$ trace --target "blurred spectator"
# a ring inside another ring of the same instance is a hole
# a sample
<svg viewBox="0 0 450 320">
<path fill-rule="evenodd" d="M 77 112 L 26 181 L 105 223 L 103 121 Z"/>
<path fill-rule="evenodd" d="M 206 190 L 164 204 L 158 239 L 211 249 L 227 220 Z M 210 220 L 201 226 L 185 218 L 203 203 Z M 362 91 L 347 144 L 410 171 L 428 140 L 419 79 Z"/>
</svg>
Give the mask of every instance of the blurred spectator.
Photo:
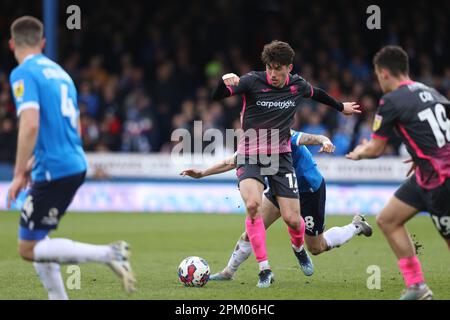
<svg viewBox="0 0 450 320">
<path fill-rule="evenodd" d="M 80 88 L 78 98 L 78 103 L 85 104 L 86 106 L 86 111 L 89 116 L 97 120 L 99 118 L 100 108 L 100 100 L 98 95 L 92 91 L 92 88 L 89 82 L 82 82 Z"/>
<path fill-rule="evenodd" d="M 375 31 L 368 30 L 361 23 L 361 13 L 366 11 L 367 3 L 338 0 L 323 5 L 316 2 L 306 5 L 301 1 L 288 0 L 280 2 L 270 1 L 261 6 L 258 0 L 238 1 L 217 1 L 195 0 L 183 3 L 170 1 L 158 2 L 135 0 L 124 6 L 119 3 L 100 1 L 93 1 L 83 5 L 83 24 L 80 33 L 60 28 L 59 61 L 77 84 L 84 148 L 89 151 L 168 152 L 175 144 L 169 140 L 174 129 L 183 128 L 192 133 L 194 120 L 203 120 L 203 130 L 214 128 L 224 131 L 228 128 L 240 128 L 241 97 L 231 97 L 219 103 L 211 101 L 210 95 L 223 73 L 232 72 L 242 75 L 252 70 L 263 70 L 260 60 L 261 46 L 275 38 L 286 40 L 294 47 L 296 54 L 293 73 L 298 73 L 312 84 L 323 88 L 340 101 L 356 101 L 362 105 L 363 116 L 346 117 L 325 106 L 306 99 L 299 108 L 294 128 L 312 133 L 329 135 L 337 146 L 336 154 L 344 154 L 362 139 L 370 137 L 372 121 L 381 92 L 373 73 L 371 58 L 382 45 L 397 44 L 403 46 L 410 56 L 412 79 L 434 86 L 450 99 L 450 58 L 446 53 L 450 51 L 450 42 L 445 41 L 445 30 L 449 30 L 450 1 L 434 1 L 431 7 L 424 1 L 412 1 L 408 7 L 399 6 L 392 2 L 382 2 L 382 10 L 389 13 L 383 20 L 383 29 Z M 0 14 L 0 155 L 0 161 L 13 162 L 15 155 L 17 123 L 8 80 L 9 71 L 16 65 L 8 48 L 9 26 L 13 18 L 25 14 L 41 16 L 41 2 L 21 3 L 7 0 L 3 2 Z M 401 144 L 394 137 L 390 142 L 387 154 L 397 154 Z M 67 7 L 71 1 L 61 0 L 60 9 Z"/>
<path fill-rule="evenodd" d="M 154 115 L 152 109 L 151 101 L 148 95 L 141 89 L 137 89 L 129 94 L 125 100 L 125 104 L 126 112 L 125 117 L 121 151 L 130 152 L 147 152 L 154 151 L 158 142 L 156 132 L 156 124 Z"/>
<path fill-rule="evenodd" d="M 15 124 L 12 118 L 7 117 L 0 120 L 0 139 L 2 147 L 0 151 L 0 162 L 13 163 L 15 159 L 16 153 L 16 139 L 17 133 L 15 128 Z"/>
</svg>

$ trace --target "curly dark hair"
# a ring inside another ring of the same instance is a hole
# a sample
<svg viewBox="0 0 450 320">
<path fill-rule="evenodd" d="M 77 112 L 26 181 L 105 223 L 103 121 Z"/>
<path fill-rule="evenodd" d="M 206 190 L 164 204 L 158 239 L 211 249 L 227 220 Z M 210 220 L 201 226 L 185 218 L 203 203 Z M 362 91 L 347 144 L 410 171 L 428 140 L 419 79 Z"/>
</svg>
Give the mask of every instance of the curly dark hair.
<svg viewBox="0 0 450 320">
<path fill-rule="evenodd" d="M 288 43 L 276 40 L 275 40 L 270 43 L 265 45 L 262 52 L 261 56 L 261 60 L 264 65 L 273 64 L 288 65 L 292 64 L 294 59 L 295 53 L 291 46 Z"/>
<path fill-rule="evenodd" d="M 385 68 L 389 70 L 395 77 L 402 75 L 409 75 L 409 59 L 407 54 L 400 46 L 392 45 L 388 45 L 379 50 L 374 57 L 373 62 L 374 66 L 381 68 Z"/>
</svg>

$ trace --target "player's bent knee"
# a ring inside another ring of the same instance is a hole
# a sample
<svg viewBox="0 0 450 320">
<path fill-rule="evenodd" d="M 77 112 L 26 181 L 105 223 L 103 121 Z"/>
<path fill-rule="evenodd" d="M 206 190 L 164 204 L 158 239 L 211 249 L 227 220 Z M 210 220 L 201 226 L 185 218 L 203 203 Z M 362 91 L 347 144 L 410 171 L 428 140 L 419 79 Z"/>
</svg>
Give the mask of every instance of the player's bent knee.
<svg viewBox="0 0 450 320">
<path fill-rule="evenodd" d="M 392 232 L 397 229 L 402 227 L 403 225 L 404 224 L 400 223 L 394 219 L 390 219 L 389 217 L 385 217 L 381 215 L 378 215 L 376 219 L 377 224 L 382 231 L 386 234 Z"/>
<path fill-rule="evenodd" d="M 326 247 L 327 246 L 324 246 L 319 243 L 315 243 L 313 244 L 307 243 L 307 248 L 309 252 L 313 255 L 318 255 L 322 253 L 327 250 Z"/>
<path fill-rule="evenodd" d="M 384 219 L 379 215 L 377 215 L 376 218 L 376 222 L 379 227 L 382 228 L 382 227 L 384 223 Z"/>
<path fill-rule="evenodd" d="M 376 220 L 376 222 L 380 229 L 384 231 L 388 229 L 389 225 L 389 223 L 387 219 L 381 215 L 377 215 Z"/>
<path fill-rule="evenodd" d="M 255 216 L 257 214 L 260 207 L 260 203 L 258 201 L 250 200 L 248 202 L 247 200 L 246 206 L 248 213 L 251 216 Z"/>
<path fill-rule="evenodd" d="M 310 247 L 312 248 L 308 248 L 308 251 L 313 255 L 318 255 L 322 253 L 323 252 L 325 251 L 320 247 Z"/>
<path fill-rule="evenodd" d="M 318 255 L 328 250 L 328 245 L 322 234 L 321 234 L 317 236 L 306 235 L 305 240 L 306 246 L 309 252 L 313 255 Z"/>
<path fill-rule="evenodd" d="M 378 215 L 376 218 L 376 222 L 380 229 L 384 232 L 389 232 L 401 226 L 401 224 L 400 224 L 393 219 L 390 219 L 390 218 L 383 215 Z"/>
<path fill-rule="evenodd" d="M 291 228 L 295 230 L 299 230 L 301 225 L 301 223 L 299 217 L 296 217 L 292 215 L 286 218 L 284 218 L 285 223 Z"/>
<path fill-rule="evenodd" d="M 34 259 L 34 251 L 33 253 L 35 243 L 29 243 L 20 241 L 18 248 L 19 256 L 20 254 L 21 258 L 27 261 L 33 261 Z"/>
</svg>

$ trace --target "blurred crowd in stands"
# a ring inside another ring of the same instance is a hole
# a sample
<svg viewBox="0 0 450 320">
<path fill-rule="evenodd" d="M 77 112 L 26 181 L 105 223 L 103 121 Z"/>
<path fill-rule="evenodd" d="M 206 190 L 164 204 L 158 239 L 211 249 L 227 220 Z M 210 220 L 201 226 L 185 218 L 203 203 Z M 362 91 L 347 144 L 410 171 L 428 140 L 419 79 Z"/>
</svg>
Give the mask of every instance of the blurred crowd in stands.
<svg viewBox="0 0 450 320">
<path fill-rule="evenodd" d="M 393 2 L 381 6 L 381 30 L 369 30 L 366 26 L 368 2 L 362 1 L 277 1 L 273 0 L 249 1 L 167 1 L 159 2 L 138 0 L 125 3 L 100 0 L 80 3 L 82 18 L 81 30 L 70 31 L 65 28 L 65 7 L 69 5 L 69 1 L 60 1 L 59 54 L 58 61 L 73 78 L 77 86 L 84 148 L 89 151 L 138 152 L 169 152 L 173 146 L 170 134 L 177 128 L 192 129 L 194 119 L 203 121 L 203 128 L 240 128 L 241 97 L 232 97 L 220 102 L 211 101 L 210 95 L 223 73 L 232 72 L 242 75 L 252 70 L 264 70 L 260 60 L 260 53 L 264 44 L 274 39 L 288 41 L 297 52 L 293 70 L 314 85 L 322 88 L 339 101 L 356 101 L 363 107 L 363 115 L 354 117 L 345 117 L 326 106 L 307 100 L 300 106 L 294 128 L 310 133 L 328 135 L 337 146 L 336 155 L 342 155 L 363 139 L 370 137 L 373 118 L 381 93 L 373 73 L 371 61 L 374 53 L 382 46 L 388 44 L 399 44 L 409 53 L 412 79 L 435 87 L 450 99 L 449 19 L 450 1 L 435 1 L 431 7 L 427 1 L 412 1 L 408 7 L 398 6 Z M 16 64 L 8 48 L 9 26 L 13 19 L 24 14 L 33 14 L 41 18 L 40 2 L 18 4 L 14 1 L 4 0 L 0 16 L 0 162 L 13 162 L 15 157 L 17 123 L 8 80 L 9 73 Z M 394 155 L 399 154 L 399 141 L 394 136 L 386 153 Z"/>
</svg>

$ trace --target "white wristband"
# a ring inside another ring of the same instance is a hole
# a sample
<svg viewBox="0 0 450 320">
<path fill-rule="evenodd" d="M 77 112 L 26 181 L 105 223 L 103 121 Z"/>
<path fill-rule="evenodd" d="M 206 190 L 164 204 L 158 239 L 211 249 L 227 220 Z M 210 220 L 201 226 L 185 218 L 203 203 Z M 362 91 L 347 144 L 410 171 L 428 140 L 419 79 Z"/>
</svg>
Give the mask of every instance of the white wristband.
<svg viewBox="0 0 450 320">
<path fill-rule="evenodd" d="M 233 73 L 228 73 L 222 76 L 222 80 L 226 80 L 230 78 L 237 77 L 237 75 Z"/>
</svg>

